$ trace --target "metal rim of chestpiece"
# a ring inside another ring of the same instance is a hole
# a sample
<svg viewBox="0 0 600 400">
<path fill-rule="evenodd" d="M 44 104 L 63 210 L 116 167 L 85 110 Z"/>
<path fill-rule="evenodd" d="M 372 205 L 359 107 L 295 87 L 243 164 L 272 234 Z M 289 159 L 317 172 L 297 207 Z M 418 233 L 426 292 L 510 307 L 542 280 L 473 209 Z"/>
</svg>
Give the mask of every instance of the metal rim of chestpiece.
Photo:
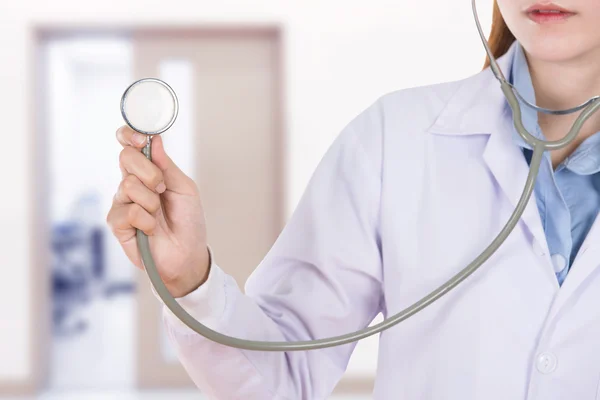
<svg viewBox="0 0 600 400">
<path fill-rule="evenodd" d="M 179 112 L 179 103 L 175 91 L 165 82 L 156 78 L 142 78 L 132 83 L 124 92 L 122 96 L 120 106 L 121 114 L 127 125 L 137 132 L 148 135 L 157 135 L 166 131 L 174 124 Z M 125 111 L 125 104 L 129 93 L 134 87 L 147 82 L 152 82 L 160 84 L 168 90 L 174 102 L 174 112 L 172 118 L 166 126 L 157 131 L 144 131 L 134 126 L 128 118 Z"/>
</svg>

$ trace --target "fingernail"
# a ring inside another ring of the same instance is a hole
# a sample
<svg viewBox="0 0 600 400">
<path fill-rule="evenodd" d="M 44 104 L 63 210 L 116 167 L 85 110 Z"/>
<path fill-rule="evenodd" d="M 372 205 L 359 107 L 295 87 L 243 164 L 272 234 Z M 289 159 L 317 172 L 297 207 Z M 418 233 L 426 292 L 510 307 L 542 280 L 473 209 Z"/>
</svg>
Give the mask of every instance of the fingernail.
<svg viewBox="0 0 600 400">
<path fill-rule="evenodd" d="M 156 187 L 156 191 L 159 193 L 163 193 L 166 189 L 166 184 L 165 186 L 164 182 L 162 182 Z"/>
<path fill-rule="evenodd" d="M 146 139 L 145 138 L 142 134 L 136 133 L 135 132 L 132 136 L 132 142 L 136 145 L 140 145 L 145 142 Z"/>
</svg>

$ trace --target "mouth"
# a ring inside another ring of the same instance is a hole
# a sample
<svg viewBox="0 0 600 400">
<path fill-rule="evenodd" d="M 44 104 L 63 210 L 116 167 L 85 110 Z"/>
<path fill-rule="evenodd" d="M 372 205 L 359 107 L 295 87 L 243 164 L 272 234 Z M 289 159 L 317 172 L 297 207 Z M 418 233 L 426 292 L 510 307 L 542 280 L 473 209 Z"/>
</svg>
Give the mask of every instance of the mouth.
<svg viewBox="0 0 600 400">
<path fill-rule="evenodd" d="M 525 12 L 530 19 L 537 23 L 545 23 L 562 22 L 568 19 L 576 14 L 576 13 L 572 11 L 551 3 L 547 4 L 536 4 L 529 7 Z"/>
</svg>

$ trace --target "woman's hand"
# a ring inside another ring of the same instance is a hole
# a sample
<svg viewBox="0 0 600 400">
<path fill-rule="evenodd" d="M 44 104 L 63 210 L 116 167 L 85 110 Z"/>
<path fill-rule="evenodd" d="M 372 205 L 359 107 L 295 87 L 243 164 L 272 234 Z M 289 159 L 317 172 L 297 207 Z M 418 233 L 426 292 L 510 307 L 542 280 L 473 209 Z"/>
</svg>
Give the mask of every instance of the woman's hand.
<svg viewBox="0 0 600 400">
<path fill-rule="evenodd" d="M 148 160 L 141 151 L 147 140 L 146 135 L 137 133 L 127 126 L 122 126 L 117 131 L 117 139 L 123 147 L 119 157 L 122 180 L 113 199 L 113 204 L 107 216 L 106 221 L 131 262 L 140 269 L 144 269 L 136 238 L 136 227 L 148 235 L 150 248 L 159 274 L 173 297 L 182 297 L 200 286 L 208 276 L 210 262 L 207 244 L 206 224 L 198 188 L 194 181 L 180 170 L 166 153 L 160 135 L 155 135 L 152 140 L 152 161 Z"/>
</svg>

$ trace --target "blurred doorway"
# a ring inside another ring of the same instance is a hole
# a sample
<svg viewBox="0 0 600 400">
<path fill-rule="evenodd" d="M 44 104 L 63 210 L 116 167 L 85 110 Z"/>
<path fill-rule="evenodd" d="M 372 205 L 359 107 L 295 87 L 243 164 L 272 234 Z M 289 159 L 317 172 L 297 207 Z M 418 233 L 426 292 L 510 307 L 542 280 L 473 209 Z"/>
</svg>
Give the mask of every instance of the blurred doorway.
<svg viewBox="0 0 600 400">
<path fill-rule="evenodd" d="M 36 134 L 37 151 L 48 145 L 43 158 L 48 202 L 45 218 L 49 224 L 52 259 L 48 263 L 48 279 L 51 283 L 53 327 L 48 383 L 51 390 L 111 390 L 141 387 L 193 386 L 169 345 L 161 325 L 160 304 L 152 295 L 147 277 L 132 266 L 109 231 L 104 221 L 121 178 L 118 162 L 120 147 L 115 139 L 114 132 L 123 122 L 119 112 L 119 100 L 126 87 L 137 78 L 152 76 L 164 79 L 174 88 L 180 100 L 180 114 L 174 126 L 164 135 L 165 145 L 172 158 L 197 182 L 203 195 L 211 245 L 219 256 L 219 264 L 243 286 L 247 277 L 271 247 L 284 225 L 284 151 L 281 34 L 277 27 L 243 29 L 231 28 L 203 29 L 175 28 L 83 31 L 53 28 L 38 30 L 38 69 L 37 101 L 39 119 Z"/>
<path fill-rule="evenodd" d="M 133 387 L 135 360 L 132 350 L 134 341 L 134 273 L 128 260 L 111 237 L 104 221 L 116 186 L 120 180 L 120 171 L 116 163 L 119 147 L 114 141 L 114 130 L 121 124 L 118 112 L 118 98 L 132 77 L 132 44 L 129 37 L 117 35 L 91 35 L 63 32 L 46 32 L 39 40 L 39 106 L 42 110 L 37 137 L 46 145 L 45 166 L 48 193 L 43 196 L 48 199 L 46 220 L 49 224 L 51 258 L 48 271 L 51 293 L 52 337 L 50 351 L 48 384 L 52 390 L 70 390 Z"/>
</svg>

